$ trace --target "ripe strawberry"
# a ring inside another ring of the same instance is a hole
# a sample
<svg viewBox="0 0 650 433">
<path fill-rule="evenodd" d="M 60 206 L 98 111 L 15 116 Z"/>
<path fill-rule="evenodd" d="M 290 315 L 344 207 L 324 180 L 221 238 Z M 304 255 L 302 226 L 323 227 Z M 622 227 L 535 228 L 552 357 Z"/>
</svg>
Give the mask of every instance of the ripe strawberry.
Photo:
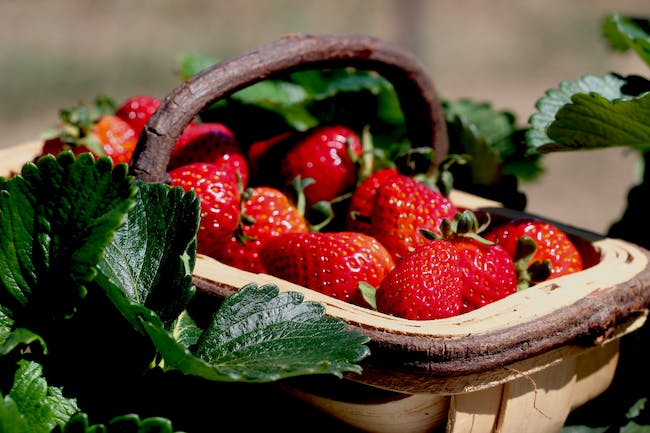
<svg viewBox="0 0 650 433">
<path fill-rule="evenodd" d="M 172 170 L 178 167 L 195 162 L 205 162 L 214 164 L 228 171 L 237 170 L 241 178 L 243 187 L 247 186 L 249 173 L 248 166 L 244 153 L 231 130 L 221 123 L 209 122 L 205 123 L 192 123 L 186 127 L 173 148 L 167 170 Z"/>
<path fill-rule="evenodd" d="M 371 227 L 370 234 L 382 243 L 391 254 L 396 261 L 405 256 L 414 248 L 426 241 L 420 230 L 424 229 L 438 232 L 440 224 L 443 219 L 452 220 L 457 212 L 457 208 L 449 199 L 439 192 L 407 175 L 399 174 L 382 183 L 377 190 L 371 214 Z"/>
<path fill-rule="evenodd" d="M 463 303 L 462 313 L 468 312 L 503 298 L 517 291 L 517 276 L 514 263 L 507 251 L 497 244 L 486 244 L 471 238 L 461 236 L 451 241 L 459 253 L 459 267 L 463 276 L 463 286 L 461 292 Z"/>
<path fill-rule="evenodd" d="M 290 183 L 298 176 L 304 180 L 311 178 L 313 182 L 305 187 L 304 192 L 308 208 L 320 200 L 329 202 L 352 189 L 357 182 L 357 170 L 356 161 L 362 153 L 362 144 L 360 138 L 353 130 L 341 125 L 333 125 L 331 126 L 320 126 L 311 130 L 290 149 L 282 160 L 281 168 L 286 184 Z"/>
<path fill-rule="evenodd" d="M 517 263 L 520 274 L 520 282 L 524 287 L 564 275 L 583 270 L 584 266 L 581 254 L 565 232 L 553 224 L 534 217 L 522 217 L 497 225 L 485 234 L 486 238 L 503 246 Z M 534 252 L 521 257 L 521 248 L 518 252 L 522 241 L 526 242 L 526 238 L 533 241 Z"/>
<path fill-rule="evenodd" d="M 283 192 L 271 187 L 259 186 L 245 191 L 242 200 L 242 217 L 235 233 L 218 248 L 214 252 L 213 257 L 226 264 L 248 271 L 262 273 L 266 271 L 260 260 L 260 252 L 262 245 L 268 238 L 288 232 L 308 232 L 309 228 L 305 219 L 301 213 Z"/>
<path fill-rule="evenodd" d="M 389 179 L 395 177 L 398 173 L 395 168 L 383 168 L 376 171 L 366 178 L 356 187 L 352 193 L 347 213 L 346 228 L 351 231 L 356 231 L 368 234 L 372 234 L 371 218 L 373 205 L 379 186 Z"/>
<path fill-rule="evenodd" d="M 105 115 L 99 119 L 92 129 L 93 134 L 99 141 L 105 154 L 109 156 L 116 163 L 129 163 L 137 143 L 138 138 L 134 129 L 127 123 L 115 115 Z"/>
<path fill-rule="evenodd" d="M 65 149 L 70 149 L 77 155 L 84 152 L 91 152 L 97 157 L 107 155 L 116 163 L 129 163 L 136 145 L 138 137 L 134 129 L 126 122 L 113 114 L 115 107 L 111 98 L 98 96 L 91 107 L 81 103 L 73 107 L 60 110 L 60 124 L 46 135 L 41 154 L 49 153 L 56 154 Z"/>
<path fill-rule="evenodd" d="M 160 99 L 150 95 L 142 94 L 140 95 L 135 95 L 128 98 L 115 110 L 115 115 L 119 117 L 131 125 L 138 136 L 155 111 L 157 110 L 161 103 Z"/>
<path fill-rule="evenodd" d="M 359 291 L 359 284 L 364 282 L 376 288 L 394 265 L 392 258 L 383 246 L 373 238 L 364 234 L 353 232 L 309 232 L 307 233 L 286 233 L 269 239 L 262 245 L 261 256 L 262 262 L 268 273 L 286 280 L 350 303 L 363 306 L 369 306 Z"/>
<path fill-rule="evenodd" d="M 433 240 L 416 249 L 396 264 L 392 271 L 388 273 L 376 291 L 376 306 L 378 311 L 407 319 L 418 320 L 436 319 L 454 316 L 460 314 L 462 307 L 461 291 L 463 284 L 463 275 L 458 266 L 459 260 L 459 253 L 450 241 L 439 240 Z"/>
<path fill-rule="evenodd" d="M 209 163 L 198 162 L 182 166 L 169 171 L 172 186 L 181 186 L 185 191 L 194 190 L 200 200 L 200 224 L 197 236 L 197 249 L 200 254 L 213 255 L 215 248 L 219 248 L 221 244 L 231 236 L 236 228 L 239 220 L 240 204 L 241 196 L 236 174 L 232 171 L 228 171 Z"/>
<path fill-rule="evenodd" d="M 472 212 L 467 211 L 456 215 L 453 221 L 445 220 L 441 223 L 440 235 L 434 234 L 432 239 L 428 240 L 402 259 L 382 283 L 376 293 L 377 310 L 405 318 L 418 320 L 448 317 L 476 309 L 516 292 L 517 288 L 517 277 L 513 261 L 505 249 L 499 245 L 482 239 L 477 233 L 483 228 L 478 226 L 478 220 Z"/>
</svg>

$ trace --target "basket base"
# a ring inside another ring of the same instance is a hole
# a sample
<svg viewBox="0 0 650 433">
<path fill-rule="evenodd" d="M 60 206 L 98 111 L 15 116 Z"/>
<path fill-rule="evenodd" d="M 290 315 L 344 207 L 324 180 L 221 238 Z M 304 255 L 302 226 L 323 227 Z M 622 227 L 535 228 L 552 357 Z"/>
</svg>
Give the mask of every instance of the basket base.
<svg viewBox="0 0 650 433">
<path fill-rule="evenodd" d="M 531 374 L 524 374 L 509 382 L 477 391 L 451 395 L 437 394 L 405 394 L 377 388 L 347 380 L 316 377 L 284 382 L 281 386 L 285 391 L 325 413 L 365 432 L 378 433 L 422 433 L 431 432 L 444 426 L 446 433 L 556 433 L 561 430 L 570 412 L 602 393 L 610 386 L 617 366 L 620 342 L 616 339 L 601 345 L 588 349 L 576 357 L 570 358 Z"/>
</svg>

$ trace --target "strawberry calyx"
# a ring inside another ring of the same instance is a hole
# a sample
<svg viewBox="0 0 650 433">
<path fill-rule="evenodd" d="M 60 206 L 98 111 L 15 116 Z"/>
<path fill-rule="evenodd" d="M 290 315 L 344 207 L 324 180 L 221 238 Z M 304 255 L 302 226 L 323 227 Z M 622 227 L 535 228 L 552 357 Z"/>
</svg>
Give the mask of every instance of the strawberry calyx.
<svg viewBox="0 0 650 433">
<path fill-rule="evenodd" d="M 410 176 L 419 181 L 426 184 L 446 197 L 448 197 L 453 188 L 454 181 L 451 167 L 456 164 L 464 164 L 468 163 L 470 156 L 461 154 L 447 154 L 438 166 L 433 164 L 435 154 L 433 148 L 429 147 L 417 147 L 408 149 L 396 156 L 394 165 L 400 174 L 404 174 Z"/>
<path fill-rule="evenodd" d="M 359 291 L 364 301 L 368 303 L 371 308 L 376 311 L 377 309 L 376 293 L 377 289 L 372 285 L 365 282 L 359 282 L 357 290 Z"/>
<path fill-rule="evenodd" d="M 106 154 L 101 143 L 93 133 L 93 129 L 102 117 L 113 114 L 116 108 L 115 102 L 111 97 L 104 95 L 98 95 L 94 100 L 93 104 L 89 105 L 79 102 L 77 105 L 59 110 L 59 115 L 60 123 L 55 127 L 43 134 L 42 138 L 46 140 L 58 138 L 67 148 L 85 147 L 97 156 L 103 156 Z"/>
<path fill-rule="evenodd" d="M 442 220 L 439 226 L 440 233 L 435 232 L 427 229 L 420 229 L 420 231 L 425 238 L 431 240 L 450 240 L 461 237 L 470 238 L 484 245 L 494 245 L 495 242 L 488 240 L 479 234 L 486 230 L 490 223 L 489 213 L 486 220 L 482 224 L 475 213 L 470 210 L 465 210 L 461 212 L 457 212 L 452 220 L 446 218 Z"/>
<path fill-rule="evenodd" d="M 552 265 L 549 259 L 541 260 L 536 260 L 531 263 L 531 259 L 534 255 L 537 249 L 537 243 L 529 236 L 523 236 L 518 239 L 514 259 L 515 268 L 517 276 L 517 287 L 519 291 L 541 282 L 549 278 L 552 271 Z"/>
</svg>

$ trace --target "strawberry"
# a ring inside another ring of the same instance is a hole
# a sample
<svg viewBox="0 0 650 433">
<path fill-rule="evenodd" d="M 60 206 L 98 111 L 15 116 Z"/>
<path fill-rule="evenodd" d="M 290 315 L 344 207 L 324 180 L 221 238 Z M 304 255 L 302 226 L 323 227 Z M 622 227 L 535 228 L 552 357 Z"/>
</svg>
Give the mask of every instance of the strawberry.
<svg viewBox="0 0 650 433">
<path fill-rule="evenodd" d="M 388 273 L 376 291 L 376 307 L 378 311 L 407 319 L 418 320 L 436 319 L 454 316 L 460 314 L 462 307 L 462 301 L 461 292 L 463 284 L 463 275 L 458 266 L 459 258 L 459 253 L 450 241 L 439 240 L 433 240 L 416 249 L 396 264 L 392 271 Z"/>
<path fill-rule="evenodd" d="M 60 113 L 60 124 L 47 134 L 41 150 L 41 154 L 51 153 L 56 154 L 65 149 L 70 149 L 77 155 L 84 152 L 92 152 L 96 157 L 108 155 L 116 163 L 129 163 L 136 145 L 138 138 L 135 130 L 125 121 L 113 114 L 115 109 L 113 99 L 103 96 L 95 98 L 94 105 L 88 106 L 82 103 L 70 108 L 62 109 Z"/>
<path fill-rule="evenodd" d="M 92 133 L 99 141 L 105 154 L 109 156 L 116 163 L 129 163 L 137 143 L 138 138 L 134 129 L 126 122 L 114 115 L 105 115 L 99 119 L 92 129 Z"/>
<path fill-rule="evenodd" d="M 309 232 L 305 233 L 286 233 L 270 238 L 262 245 L 261 260 L 268 273 L 275 276 L 350 303 L 368 307 L 359 289 L 359 284 L 364 282 L 373 287 L 377 287 L 394 265 L 392 258 L 383 246 L 375 239 L 362 233 L 350 232 Z"/>
<path fill-rule="evenodd" d="M 379 311 L 410 319 L 418 320 L 444 318 L 471 311 L 505 297 L 517 291 L 517 277 L 513 261 L 507 251 L 499 245 L 488 241 L 477 234 L 485 227 L 478 227 L 478 218 L 470 211 L 456 214 L 453 221 L 443 220 L 438 233 L 428 232 L 432 237 L 398 262 L 382 283 L 376 293 L 376 304 Z"/>
<path fill-rule="evenodd" d="M 583 270 L 584 266 L 581 254 L 574 244 L 565 232 L 555 225 L 535 217 L 520 217 L 495 226 L 486 233 L 485 237 L 503 246 L 517 263 L 520 279 L 520 283 L 523 287 L 543 281 Z M 535 248 L 532 254 L 521 254 L 523 242 L 528 242 L 531 248 Z"/>
<path fill-rule="evenodd" d="M 205 162 L 214 164 L 227 170 L 238 170 L 243 186 L 247 186 L 249 173 L 248 166 L 244 153 L 231 130 L 221 123 L 208 122 L 206 123 L 192 123 L 186 127 L 173 148 L 167 170 L 172 170 L 178 167 L 195 162 Z"/>
<path fill-rule="evenodd" d="M 246 190 L 242 199 L 242 214 L 239 225 L 232 236 L 227 240 L 214 252 L 213 257 L 229 265 L 248 271 L 262 273 L 266 271 L 260 260 L 260 252 L 262 245 L 268 238 L 288 232 L 308 232 L 309 228 L 305 219 L 301 213 L 283 192 L 272 187 L 259 186 Z"/>
<path fill-rule="evenodd" d="M 302 180 L 313 179 L 311 183 L 304 188 L 305 199 L 308 207 L 320 201 L 330 202 L 343 194 L 348 192 L 355 186 L 357 179 L 357 168 L 356 161 L 362 154 L 362 145 L 360 137 L 351 129 L 341 125 L 322 125 L 309 130 L 286 154 L 281 163 L 281 170 L 286 183 L 291 183 L 298 175 Z"/>
<path fill-rule="evenodd" d="M 225 170 L 213 164 L 201 162 L 195 162 L 169 171 L 172 186 L 181 186 L 185 191 L 194 190 L 200 200 L 200 223 L 197 238 L 197 251 L 202 254 L 213 255 L 215 249 L 220 247 L 223 242 L 231 237 L 238 224 L 239 218 L 241 195 L 236 172 Z"/>
<path fill-rule="evenodd" d="M 366 178 L 356 187 L 352 193 L 347 213 L 346 228 L 351 231 L 356 231 L 369 234 L 372 234 L 371 217 L 373 204 L 380 185 L 389 179 L 398 175 L 397 169 L 390 167 L 379 169 Z"/>
<path fill-rule="evenodd" d="M 414 248 L 426 241 L 425 237 L 420 233 L 421 228 L 439 232 L 439 226 L 443 219 L 452 220 L 457 212 L 456 206 L 446 197 L 436 190 L 421 182 L 407 175 L 399 174 L 384 182 L 378 187 L 371 214 L 370 234 L 380 241 L 392 255 L 396 262 L 405 256 Z"/>
<path fill-rule="evenodd" d="M 114 114 L 118 117 L 130 124 L 138 136 L 155 111 L 159 108 L 161 101 L 160 99 L 150 95 L 141 94 L 129 97 L 116 109 Z"/>
</svg>

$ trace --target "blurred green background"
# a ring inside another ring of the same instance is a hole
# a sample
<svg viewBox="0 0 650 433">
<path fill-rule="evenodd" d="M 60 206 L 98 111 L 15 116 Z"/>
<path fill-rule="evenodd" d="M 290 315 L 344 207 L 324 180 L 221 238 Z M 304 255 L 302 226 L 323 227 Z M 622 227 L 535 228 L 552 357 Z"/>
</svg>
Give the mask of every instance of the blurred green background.
<svg viewBox="0 0 650 433">
<path fill-rule="evenodd" d="M 138 92 L 163 97 L 180 82 L 174 72 L 178 54 L 195 53 L 223 57 L 234 55 L 293 32 L 312 33 L 364 33 L 391 40 L 414 52 L 426 66 L 442 99 L 468 98 L 490 103 L 497 109 L 515 112 L 520 124 L 526 124 L 538 98 L 562 81 L 610 71 L 648 75 L 647 67 L 632 54 L 611 53 L 601 36 L 600 23 L 606 14 L 616 12 L 650 18 L 649 0 L 527 0 L 517 1 L 497 0 L 431 1 L 419 0 L 237 0 L 140 0 L 0 0 L 0 148 L 39 138 L 39 134 L 57 122 L 58 109 L 82 101 L 90 102 L 99 92 L 109 94 L 118 101 Z M 545 157 L 546 174 L 535 183 L 521 185 L 529 200 L 528 211 L 602 233 L 625 207 L 625 194 L 637 177 L 637 157 L 620 148 L 601 151 L 555 154 Z"/>
</svg>

